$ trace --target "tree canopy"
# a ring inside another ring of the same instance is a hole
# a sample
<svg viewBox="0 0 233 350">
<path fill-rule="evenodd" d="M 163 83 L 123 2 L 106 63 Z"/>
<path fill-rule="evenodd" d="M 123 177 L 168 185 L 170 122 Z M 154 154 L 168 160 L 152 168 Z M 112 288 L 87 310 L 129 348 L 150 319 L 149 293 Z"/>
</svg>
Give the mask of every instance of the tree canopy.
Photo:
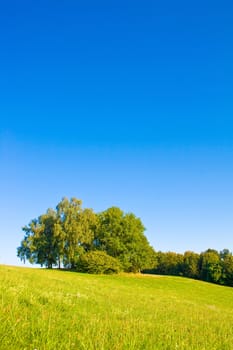
<svg viewBox="0 0 233 350">
<path fill-rule="evenodd" d="M 54 209 L 48 209 L 46 213 L 30 221 L 28 225 L 23 227 L 24 237 L 17 251 L 18 257 L 24 261 L 28 260 L 31 264 L 39 264 L 48 268 L 57 267 L 92 273 L 116 273 L 120 271 L 131 272 L 140 272 L 182 276 L 204 280 L 209 282 L 233 286 L 233 255 L 227 248 L 219 252 L 213 249 L 208 249 L 200 254 L 188 250 L 183 254 L 178 254 L 174 252 L 155 252 L 149 243 L 144 233 L 145 228 L 141 220 L 132 213 L 124 213 L 119 207 L 111 207 L 102 212 L 96 213 L 91 209 L 82 207 L 82 201 L 75 198 L 63 198 Z"/>
<path fill-rule="evenodd" d="M 56 210 L 48 209 L 46 213 L 31 221 L 28 225 L 23 228 L 25 235 L 18 249 L 18 255 L 21 260 L 28 260 L 33 263 L 50 268 L 54 266 L 76 269 L 87 265 L 87 261 L 92 261 L 92 266 L 94 259 L 104 261 L 112 266 L 114 261 L 117 262 L 115 270 L 131 271 L 135 272 L 151 266 L 152 261 L 155 257 L 155 253 L 144 234 L 145 229 L 140 219 L 131 213 L 124 213 L 120 208 L 114 207 L 108 209 L 100 213 L 96 213 L 91 209 L 83 209 L 81 200 L 74 198 L 69 199 L 63 198 L 61 202 L 56 206 Z M 104 252 L 105 255 L 89 254 L 96 251 Z"/>
<path fill-rule="evenodd" d="M 147 269 L 146 272 L 149 273 L 165 275 L 175 275 L 204 280 L 205 281 L 224 285 L 233 286 L 233 254 L 227 249 L 222 250 L 224 251 L 219 252 L 213 249 L 208 249 L 200 254 L 195 253 L 191 251 L 187 251 L 183 254 L 179 254 L 172 252 L 156 252 L 156 263 L 151 269 Z"/>
</svg>

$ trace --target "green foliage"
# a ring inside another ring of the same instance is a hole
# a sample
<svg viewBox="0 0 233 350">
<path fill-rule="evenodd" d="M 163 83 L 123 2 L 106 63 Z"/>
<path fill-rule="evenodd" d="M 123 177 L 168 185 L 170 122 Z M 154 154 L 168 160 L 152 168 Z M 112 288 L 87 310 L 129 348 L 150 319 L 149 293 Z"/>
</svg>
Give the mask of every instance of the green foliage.
<svg viewBox="0 0 233 350">
<path fill-rule="evenodd" d="M 82 241 L 84 238 L 80 221 L 80 217 L 82 214 L 81 201 L 71 197 L 70 201 L 66 198 L 62 198 L 64 199 L 57 205 L 57 215 L 59 219 L 60 230 L 61 236 L 60 234 L 61 242 L 63 239 L 63 265 L 73 268 L 78 259 L 79 254 L 83 252 L 82 245 Z"/>
<path fill-rule="evenodd" d="M 146 269 L 142 272 L 148 273 L 166 275 L 170 275 L 183 276 L 191 278 L 200 279 L 209 282 L 233 286 L 233 258 L 232 254 L 229 250 L 225 249 L 219 253 L 215 250 L 209 249 L 199 255 L 191 251 L 186 251 L 183 255 L 172 252 L 165 252 L 167 253 L 160 252 L 156 253 L 156 261 L 153 266 L 152 264 L 150 269 Z"/>
<path fill-rule="evenodd" d="M 222 265 L 222 283 L 231 286 L 233 286 L 233 258 L 232 253 L 225 249 L 224 251 L 220 252 L 221 259 Z"/>
<path fill-rule="evenodd" d="M 217 283 L 220 281 L 222 274 L 222 266 L 219 253 L 215 250 L 211 249 L 209 249 L 200 255 L 200 271 L 201 279 L 205 280 L 205 281 Z"/>
<path fill-rule="evenodd" d="M 156 272 L 160 274 L 169 275 L 183 275 L 182 271 L 183 257 L 181 254 L 179 254 L 172 252 L 168 252 L 164 253 L 162 252 L 158 252 L 157 257 L 157 265 Z"/>
<path fill-rule="evenodd" d="M 81 272 L 85 272 L 93 274 L 108 274 L 119 273 L 120 271 L 120 264 L 118 260 L 117 259 L 110 256 L 108 254 L 103 251 L 89 251 L 88 253 L 84 254 L 81 256 L 77 265 L 77 270 Z"/>
<path fill-rule="evenodd" d="M 94 238 L 94 230 L 97 223 L 97 218 L 95 213 L 90 209 L 85 209 L 83 210 L 81 206 L 82 204 L 81 200 L 75 198 L 71 198 L 70 202 L 66 197 L 57 205 L 57 215 L 59 222 L 60 230 L 60 240 L 62 243 L 62 247 L 63 265 L 66 267 L 75 268 L 79 260 L 80 255 L 82 255 L 88 247 L 90 247 Z"/>
<path fill-rule="evenodd" d="M 150 246 L 144 234 L 145 229 L 140 219 L 131 213 L 125 215 L 122 210 L 116 207 L 112 207 L 99 214 L 99 225 L 96 234 L 97 249 L 106 251 L 108 255 L 110 255 L 116 258 L 120 261 L 125 272 L 137 272 L 150 266 L 155 251 Z"/>
<path fill-rule="evenodd" d="M 98 253 L 86 255 L 90 252 L 98 250 L 107 253 L 100 255 L 107 265 L 106 271 L 119 271 L 118 264 L 124 271 L 133 272 L 137 272 L 147 267 L 150 267 L 154 258 L 154 250 L 149 244 L 144 234 L 145 229 L 140 219 L 133 214 L 125 214 L 120 208 L 114 207 L 110 208 L 105 211 L 98 214 L 94 213 L 92 209 L 83 209 L 81 201 L 75 198 L 68 199 L 64 197 L 61 202 L 56 206 L 56 211 L 50 210 L 45 214 L 34 220 L 24 228 L 26 234 L 18 250 L 18 255 L 22 261 L 28 260 L 32 263 L 40 264 L 49 267 L 62 265 L 66 268 L 75 269 L 86 259 L 90 259 Z M 99 266 L 95 273 L 103 272 Z M 110 257 L 117 259 L 118 265 L 115 260 L 111 260 Z M 91 271 L 95 272 L 93 266 Z M 116 266 L 113 268 L 108 266 Z"/>
<path fill-rule="evenodd" d="M 197 254 L 191 251 L 187 251 L 184 253 L 183 260 L 183 268 L 182 266 L 183 274 L 184 276 L 192 278 L 199 278 L 199 261 L 200 257 L 199 254 Z"/>
<path fill-rule="evenodd" d="M 199 255 L 190 251 L 180 254 L 172 252 L 161 252 L 155 253 L 144 234 L 145 229 L 140 219 L 132 213 L 124 213 L 119 207 L 112 207 L 97 214 L 91 209 L 83 209 L 81 200 L 63 198 L 61 202 L 57 204 L 56 210 L 48 209 L 46 213 L 33 220 L 23 228 L 25 235 L 17 251 L 18 257 L 23 261 L 28 260 L 32 263 L 39 264 L 48 268 L 55 266 L 92 273 L 117 273 L 121 269 L 125 272 L 141 272 L 168 275 L 184 276 L 215 283 L 233 286 L 233 256 L 229 250 L 225 249 L 219 253 L 215 250 L 209 249 Z"/>
<path fill-rule="evenodd" d="M 23 227 L 23 231 L 25 232 L 25 236 L 21 243 L 21 245 L 18 249 L 18 256 L 23 260 L 28 259 L 32 263 L 44 265 L 50 269 L 54 263 L 55 265 L 57 261 L 58 247 L 58 242 L 56 238 L 55 230 L 57 221 L 56 214 L 52 209 L 49 209 L 46 214 L 39 216 L 38 218 L 31 221 L 28 226 Z"/>
</svg>

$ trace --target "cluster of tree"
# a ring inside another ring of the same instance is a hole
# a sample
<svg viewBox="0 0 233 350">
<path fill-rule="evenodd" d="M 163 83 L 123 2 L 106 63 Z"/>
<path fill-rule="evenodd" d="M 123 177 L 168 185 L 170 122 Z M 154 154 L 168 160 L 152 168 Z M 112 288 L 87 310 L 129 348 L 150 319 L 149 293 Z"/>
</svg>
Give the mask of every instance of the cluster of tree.
<svg viewBox="0 0 233 350">
<path fill-rule="evenodd" d="M 224 285 L 233 286 L 233 256 L 231 252 L 227 249 L 219 252 L 213 249 L 209 249 L 199 254 L 195 253 L 191 251 L 188 251 L 183 254 L 179 254 L 172 252 L 157 252 L 156 257 L 156 265 L 152 269 L 148 269 L 143 272 L 158 274 L 183 276 L 191 278 L 198 279 L 206 281 Z"/>
<path fill-rule="evenodd" d="M 155 265 L 155 253 L 144 234 L 145 229 L 140 219 L 131 213 L 124 213 L 120 208 L 112 207 L 100 213 L 96 213 L 91 209 L 83 209 L 81 200 L 74 198 L 69 199 L 63 198 L 61 202 L 57 205 L 56 210 L 48 209 L 46 213 L 31 221 L 27 226 L 23 227 L 25 235 L 20 245 L 17 250 L 18 257 L 23 261 L 27 260 L 31 263 L 35 263 L 50 268 L 56 266 L 79 271 L 94 273 L 112 273 L 119 272 L 120 270 L 128 272 L 137 272 Z"/>
<path fill-rule="evenodd" d="M 233 255 L 229 250 L 225 249 L 219 253 L 211 248 L 200 254 L 188 251 L 183 254 L 179 254 L 172 252 L 155 252 L 144 235 L 145 229 L 140 219 L 131 213 L 124 213 L 119 207 L 112 207 L 100 213 L 96 213 L 91 209 L 83 209 L 81 200 L 74 198 L 69 199 L 65 198 L 57 205 L 56 210 L 48 209 L 46 213 L 33 220 L 23 228 L 25 235 L 17 251 L 18 257 L 22 260 L 26 260 L 50 268 L 56 266 L 79 271 L 93 273 L 118 273 L 119 271 L 136 272 L 183 276 L 215 283 L 233 286 Z"/>
</svg>

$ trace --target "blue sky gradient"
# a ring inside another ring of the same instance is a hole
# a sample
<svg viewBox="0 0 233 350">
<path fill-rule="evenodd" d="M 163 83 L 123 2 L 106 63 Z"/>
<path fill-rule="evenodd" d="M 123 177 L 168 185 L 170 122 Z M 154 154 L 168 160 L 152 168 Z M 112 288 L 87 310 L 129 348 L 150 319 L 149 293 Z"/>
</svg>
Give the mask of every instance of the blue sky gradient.
<svg viewBox="0 0 233 350">
<path fill-rule="evenodd" d="M 202 251 L 208 248 L 233 250 L 233 84 L 233 4 L 229 1 L 190 1 L 73 1 L 42 1 L 38 2 L 24 1 L 7 1 L 0 4 L 0 84 L 0 150 L 1 228 L 0 263 L 19 264 L 16 254 L 16 248 L 23 237 L 21 227 L 50 207 L 55 207 L 63 196 L 74 196 L 83 200 L 83 206 L 99 211 L 115 205 L 140 217 L 147 229 L 146 235 L 156 250 L 183 252 L 187 250 Z"/>
</svg>

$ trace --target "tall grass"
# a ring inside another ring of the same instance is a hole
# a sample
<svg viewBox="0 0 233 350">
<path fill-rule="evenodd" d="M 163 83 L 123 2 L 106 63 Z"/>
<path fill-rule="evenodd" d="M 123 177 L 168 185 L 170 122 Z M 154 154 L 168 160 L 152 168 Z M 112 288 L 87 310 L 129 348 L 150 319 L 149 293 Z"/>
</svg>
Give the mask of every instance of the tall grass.
<svg viewBox="0 0 233 350">
<path fill-rule="evenodd" d="M 68 272 L 0 266 L 0 349 L 7 350 L 54 350 L 75 349 L 88 350 L 153 349 L 164 350 L 168 349 L 233 350 L 233 289 L 177 277 L 159 277 L 122 275 L 116 276 L 103 276 L 87 275 Z"/>
</svg>

